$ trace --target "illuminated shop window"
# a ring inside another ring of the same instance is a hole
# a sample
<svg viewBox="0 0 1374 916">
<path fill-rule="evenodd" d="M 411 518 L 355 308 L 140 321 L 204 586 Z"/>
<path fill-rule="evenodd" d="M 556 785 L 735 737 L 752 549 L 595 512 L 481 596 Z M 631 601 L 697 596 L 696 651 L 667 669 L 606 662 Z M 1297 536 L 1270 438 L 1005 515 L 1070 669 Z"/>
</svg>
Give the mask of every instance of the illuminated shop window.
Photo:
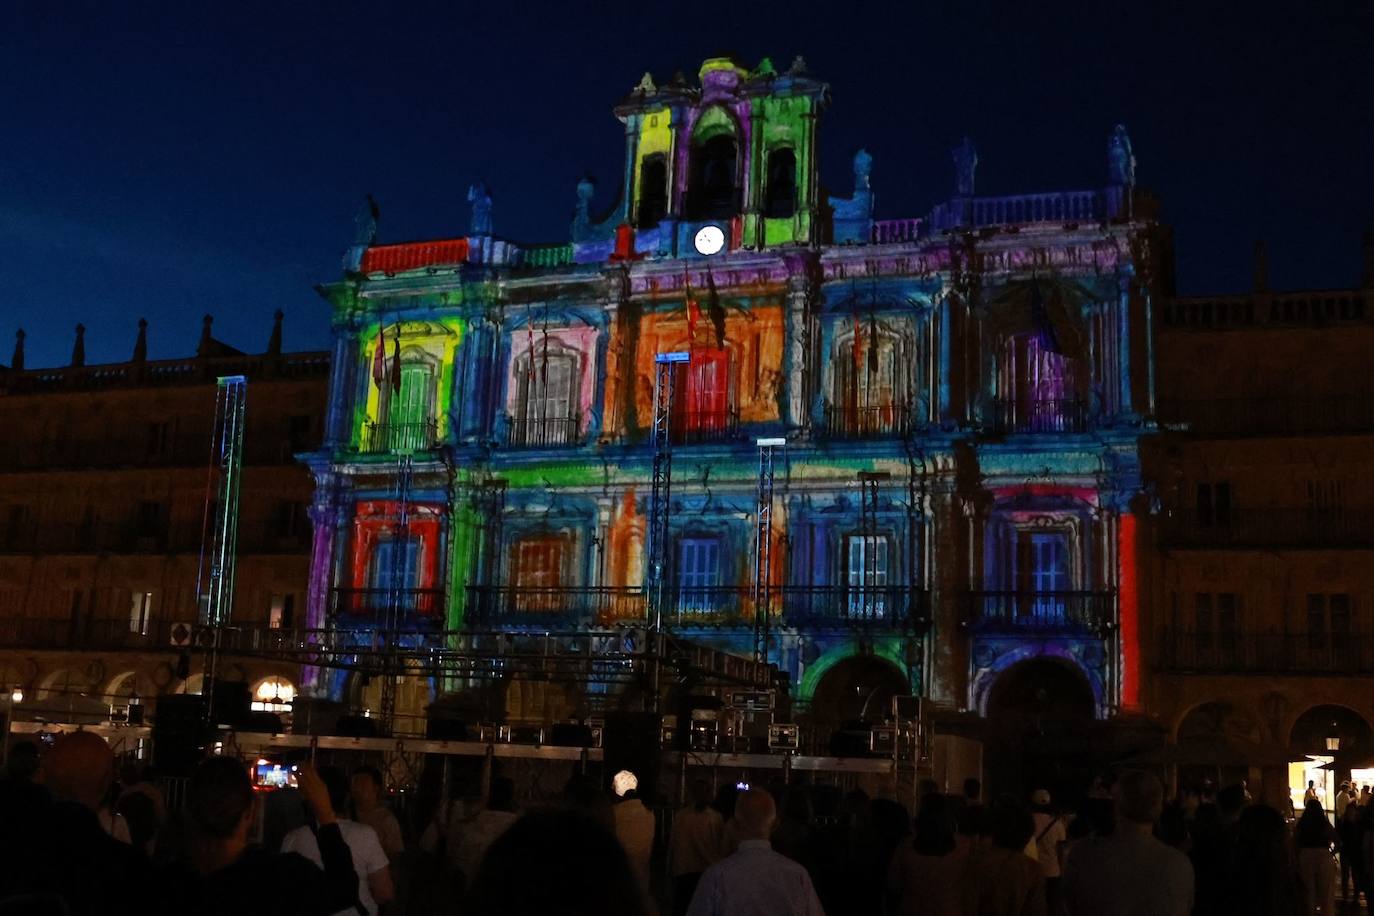
<svg viewBox="0 0 1374 916">
<path fill-rule="evenodd" d="M 260 682 L 253 692 L 251 704 L 252 711 L 269 712 L 289 712 L 296 693 L 295 689 L 291 682 L 282 677 L 269 677 Z"/>
</svg>

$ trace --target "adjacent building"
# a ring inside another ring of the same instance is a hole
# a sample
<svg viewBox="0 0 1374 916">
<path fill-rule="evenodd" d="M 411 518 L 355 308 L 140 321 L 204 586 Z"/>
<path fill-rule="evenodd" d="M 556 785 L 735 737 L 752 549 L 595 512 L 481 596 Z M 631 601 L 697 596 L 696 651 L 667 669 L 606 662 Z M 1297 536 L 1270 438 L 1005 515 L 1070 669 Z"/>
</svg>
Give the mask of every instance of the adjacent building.
<svg viewBox="0 0 1374 916">
<path fill-rule="evenodd" d="M 129 362 L 87 365 L 79 326 L 70 366 L 26 370 L 21 330 L 10 366 L 0 372 L 0 563 L 0 680 L 7 698 L 17 687 L 22 695 L 15 717 L 84 722 L 122 715 L 130 703 L 152 710 L 159 695 L 199 690 L 203 647 L 193 644 L 191 626 L 196 620 L 217 378 L 243 374 L 248 386 L 233 624 L 266 629 L 298 625 L 304 607 L 309 563 L 311 478 L 293 455 L 319 447 L 327 391 L 328 353 L 282 353 L 280 313 L 265 353 L 245 354 L 213 338 L 208 315 L 196 355 L 182 359 L 149 360 L 143 321 Z M 288 710 L 298 680 L 295 666 L 238 658 L 226 661 L 223 675 L 249 684 L 261 708 Z"/>
</svg>

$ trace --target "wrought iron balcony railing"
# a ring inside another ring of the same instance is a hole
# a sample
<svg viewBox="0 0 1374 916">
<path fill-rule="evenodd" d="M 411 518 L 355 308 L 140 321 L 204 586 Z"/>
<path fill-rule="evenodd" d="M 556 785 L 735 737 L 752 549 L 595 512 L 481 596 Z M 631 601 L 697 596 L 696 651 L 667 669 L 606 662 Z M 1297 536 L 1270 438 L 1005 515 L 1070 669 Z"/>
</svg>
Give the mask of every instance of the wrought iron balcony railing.
<svg viewBox="0 0 1374 916">
<path fill-rule="evenodd" d="M 993 635 L 1012 634 L 1031 634 L 1080 633 L 1102 635 L 1114 625 L 1115 592 L 1073 591 L 1036 592 L 1032 591 L 972 591 L 969 596 L 968 627 L 975 632 Z"/>
<path fill-rule="evenodd" d="M 1157 667 L 1163 671 L 1182 673 L 1196 672 L 1203 673 L 1325 675 L 1341 676 L 1374 674 L 1374 640 L 1368 636 L 1329 632 L 1261 633 L 1222 630 L 1202 632 L 1169 628 L 1161 630 L 1158 646 Z"/>
<path fill-rule="evenodd" d="M 170 622 L 151 619 L 140 621 L 124 616 L 113 618 L 78 619 L 44 618 L 0 618 L 0 644 L 8 648 L 41 649 L 99 649 L 103 650 L 173 648 Z"/>
<path fill-rule="evenodd" d="M 490 587 L 470 586 L 466 621 L 484 624 L 610 625 L 646 620 L 648 594 L 640 587 Z M 771 595 L 772 615 L 775 625 L 913 628 L 925 624 L 928 610 L 927 592 L 903 586 L 876 585 L 872 586 L 787 586 L 774 588 Z M 674 627 L 753 627 L 757 604 L 752 586 L 680 586 L 664 588 L 662 611 L 666 625 Z"/>
<path fill-rule="evenodd" d="M 576 417 L 562 418 L 536 418 L 511 418 L 507 436 L 507 444 L 512 447 L 523 448 L 542 448 L 577 444 L 579 440 L 579 421 Z"/>
<path fill-rule="evenodd" d="M 1360 507 L 1350 506 L 1330 509 L 1230 509 L 1223 511 L 1174 510 L 1161 517 L 1161 540 L 1164 546 L 1177 549 L 1265 549 L 1286 548 L 1323 549 L 1364 549 L 1374 547 L 1374 512 Z"/>
<path fill-rule="evenodd" d="M 391 589 L 375 588 L 362 589 L 335 589 L 331 591 L 331 609 L 335 618 L 343 617 L 353 619 L 364 618 L 384 623 L 391 614 L 396 613 L 399 623 L 419 618 L 444 619 L 444 589 L 436 588 Z"/>
<path fill-rule="evenodd" d="M 829 437 L 839 439 L 884 438 L 904 437 L 909 434 L 911 427 L 911 410 L 906 404 L 871 407 L 860 407 L 826 404 L 824 410 L 825 431 Z"/>
<path fill-rule="evenodd" d="M 725 410 L 709 411 L 686 411 L 675 417 L 671 430 L 672 439 L 675 444 L 687 444 L 732 441 L 739 438 L 739 419 L 737 409 L 730 408 Z"/>
<path fill-rule="evenodd" d="M 1087 426 L 1087 413 L 1085 401 L 1077 399 L 997 399 L 994 404 L 993 427 L 998 435 L 1025 433 L 1074 433 L 1086 431 Z"/>
<path fill-rule="evenodd" d="M 432 420 L 403 423 L 366 423 L 362 431 L 360 451 L 367 454 L 410 453 L 433 449 L 438 443 L 437 422 Z"/>
<path fill-rule="evenodd" d="M 1161 399 L 1159 415 L 1162 422 L 1169 425 L 1186 425 L 1192 434 L 1224 438 L 1344 433 L 1362 433 L 1374 431 L 1374 395 L 1345 397 L 1305 398 Z"/>
<path fill-rule="evenodd" d="M 466 622 L 487 625 L 537 623 L 553 625 L 577 625 L 594 622 L 609 624 L 617 622 L 643 620 L 645 616 L 645 594 L 641 588 L 613 586 L 571 586 L 549 587 L 501 586 L 469 586 L 467 607 L 464 616 Z"/>
</svg>

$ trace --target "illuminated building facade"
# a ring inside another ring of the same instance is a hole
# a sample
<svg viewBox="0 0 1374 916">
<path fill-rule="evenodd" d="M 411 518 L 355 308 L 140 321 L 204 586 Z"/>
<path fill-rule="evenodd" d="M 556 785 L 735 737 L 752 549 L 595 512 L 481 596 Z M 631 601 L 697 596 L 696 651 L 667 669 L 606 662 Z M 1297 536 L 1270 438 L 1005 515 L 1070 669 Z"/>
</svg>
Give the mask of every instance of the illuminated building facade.
<svg viewBox="0 0 1374 916">
<path fill-rule="evenodd" d="M 643 79 L 616 109 L 627 149 L 616 205 L 595 216 L 593 183 L 581 181 L 567 242 L 522 246 L 495 234 L 490 195 L 475 184 L 469 231 L 461 237 L 382 245 L 366 211 L 342 278 L 320 289 L 333 308 L 334 356 L 324 448 L 309 460 L 316 479 L 309 626 L 392 629 L 416 645 L 462 629 L 560 633 L 661 623 L 693 640 L 772 660 L 789 674 L 795 707 L 823 727 L 882 711 L 891 694 L 918 694 L 951 715 L 1020 708 L 1026 690 L 1065 690 L 1089 719 L 1141 710 L 1137 513 L 1142 511 L 1140 440 L 1153 429 L 1152 312 L 1166 278 L 1167 238 L 1135 187 L 1134 160 L 1124 128 L 1107 137 L 1105 175 L 1096 189 L 994 198 L 975 194 L 976 151 L 967 140 L 954 151 L 954 194 L 923 218 L 875 220 L 871 156 L 857 152 L 849 196 L 827 196 L 819 184 L 815 142 L 830 96 L 799 60 L 785 71 L 715 59 L 704 63 L 697 83 Z M 550 721 L 607 704 L 546 682 L 511 682 L 502 711 L 513 720 Z M 396 728 L 438 694 L 461 688 L 414 670 L 397 690 Z M 376 708 L 376 679 L 318 672 L 317 694 Z"/>
<path fill-rule="evenodd" d="M 243 375 L 248 379 L 247 430 L 238 518 L 237 583 L 230 625 L 261 630 L 285 630 L 301 625 L 309 566 L 311 477 L 293 454 L 318 448 L 326 403 L 329 361 L 327 352 L 282 352 L 280 316 L 264 353 L 245 354 L 213 338 L 208 316 L 196 355 L 180 359 L 148 359 L 145 323 L 141 323 L 130 361 L 87 365 L 80 328 L 70 365 L 52 368 L 25 367 L 22 330 L 9 364 L 0 372 L 0 602 L 0 683 L 7 698 L 17 686 L 24 699 L 14 708 L 15 719 L 68 723 L 101 722 L 133 705 L 154 716 L 160 695 L 200 691 L 204 653 L 192 637 L 201 554 L 209 456 L 218 376 Z M 237 656 L 220 667 L 221 677 L 246 683 L 260 709 L 289 713 L 299 665 Z"/>
</svg>

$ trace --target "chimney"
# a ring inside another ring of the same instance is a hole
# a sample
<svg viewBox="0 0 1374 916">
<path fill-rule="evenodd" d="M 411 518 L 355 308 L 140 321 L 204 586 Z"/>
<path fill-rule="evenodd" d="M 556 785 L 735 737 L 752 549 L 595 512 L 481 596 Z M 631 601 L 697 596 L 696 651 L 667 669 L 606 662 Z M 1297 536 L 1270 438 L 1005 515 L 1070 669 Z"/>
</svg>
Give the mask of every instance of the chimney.
<svg viewBox="0 0 1374 916">
<path fill-rule="evenodd" d="M 75 338 L 70 365 L 73 367 L 80 367 L 85 365 L 84 335 L 85 329 L 83 324 L 78 323 L 75 327 Z"/>
<path fill-rule="evenodd" d="M 210 346 L 212 341 L 212 331 L 213 315 L 205 314 L 202 320 L 202 330 L 200 339 L 196 353 L 197 357 L 204 357 L 209 355 Z"/>
<path fill-rule="evenodd" d="M 138 322 L 138 332 L 132 356 L 132 362 L 139 363 L 145 362 L 147 358 L 147 320 L 141 317 Z"/>
<path fill-rule="evenodd" d="M 284 314 L 279 308 L 274 314 L 274 324 L 268 344 L 267 349 L 267 355 L 280 355 L 282 348 L 282 325 Z"/>
<path fill-rule="evenodd" d="M 24 341 L 26 334 L 22 328 L 16 331 L 15 340 L 15 344 L 11 360 L 10 368 L 15 371 L 22 371 L 24 368 Z"/>
<path fill-rule="evenodd" d="M 1374 226 L 1365 229 L 1362 243 L 1363 265 L 1363 286 L 1367 289 L 1374 289 Z"/>
<path fill-rule="evenodd" d="M 1262 293 L 1268 291 L 1268 271 L 1267 246 L 1262 239 L 1256 241 L 1254 247 L 1254 272 L 1253 287 L 1254 291 Z"/>
</svg>

